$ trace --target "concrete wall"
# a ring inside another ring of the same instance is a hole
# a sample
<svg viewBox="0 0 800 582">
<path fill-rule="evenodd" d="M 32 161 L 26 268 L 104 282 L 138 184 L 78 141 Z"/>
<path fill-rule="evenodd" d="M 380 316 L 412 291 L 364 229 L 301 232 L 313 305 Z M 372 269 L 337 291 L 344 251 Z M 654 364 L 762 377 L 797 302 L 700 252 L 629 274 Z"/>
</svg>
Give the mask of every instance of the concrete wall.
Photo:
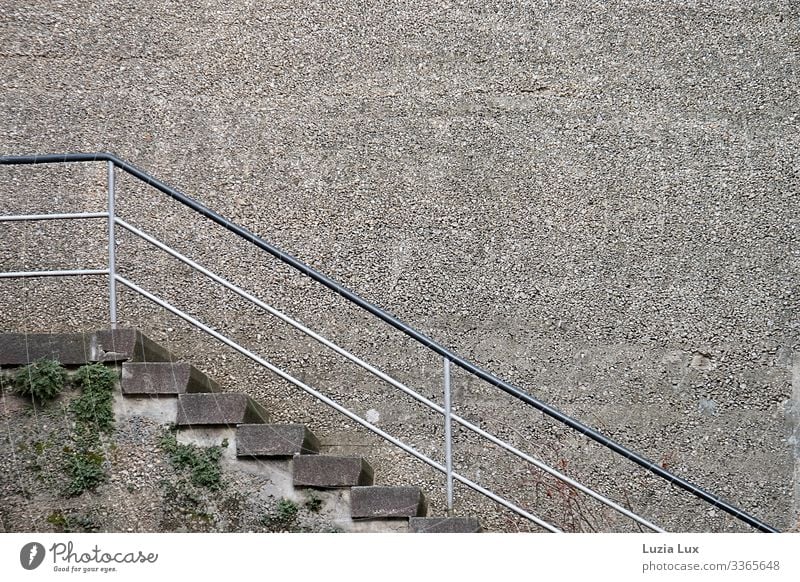
<svg viewBox="0 0 800 582">
<path fill-rule="evenodd" d="M 602 4 L 579 0 L 568 2 L 259 3 L 210 1 L 193 10 L 178 2 L 125 3 L 5 5 L 0 9 L 0 151 L 7 153 L 112 150 L 319 268 L 465 356 L 783 529 L 797 522 L 796 447 L 792 447 L 792 370 L 799 349 L 797 43 L 800 9 L 790 1 L 627 1 Z M 380 365 L 431 397 L 440 398 L 440 361 L 268 258 L 252 256 L 232 238 L 123 175 L 119 181 L 119 213 Z M 434 417 L 285 328 L 124 235 L 118 249 L 127 276 L 230 332 L 290 370 L 440 458 L 441 432 Z M 674 529 L 739 530 L 738 525 L 474 380 L 455 375 L 457 410 Z M 364 451 L 376 466 L 379 481 L 409 483 L 408 472 L 432 493 L 433 508 L 442 511 L 441 478 L 284 385 L 124 289 L 120 298 L 121 317 L 171 346 L 231 389 L 246 388 L 287 420 L 308 421 L 332 450 Z M 627 525 L 499 455 L 484 444 L 458 432 L 457 459 L 466 477 L 480 479 L 568 528 L 629 529 Z M 104 325 L 104 280 L 0 282 L 0 327 L 39 331 Z M 0 169 L 0 212 L 103 208 L 105 168 L 97 166 Z M 77 248 L 56 241 L 65 226 L 1 226 L 0 269 L 103 262 L 102 225 L 79 227 Z M 515 530 L 526 525 L 459 490 L 459 511 L 481 514 L 490 529 Z"/>
</svg>

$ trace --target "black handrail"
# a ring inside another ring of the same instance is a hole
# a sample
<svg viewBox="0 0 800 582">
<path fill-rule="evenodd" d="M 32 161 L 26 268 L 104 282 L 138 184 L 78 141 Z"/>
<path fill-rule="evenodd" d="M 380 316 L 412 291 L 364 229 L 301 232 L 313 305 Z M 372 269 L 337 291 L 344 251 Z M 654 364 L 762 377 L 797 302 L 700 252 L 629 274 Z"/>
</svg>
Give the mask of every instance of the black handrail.
<svg viewBox="0 0 800 582">
<path fill-rule="evenodd" d="M 592 428 L 565 414 L 452 352 L 431 338 L 402 322 L 392 315 L 315 269 L 265 241 L 247 229 L 236 224 L 193 199 L 163 183 L 151 175 L 108 152 L 12 156 L 0 156 L 0 165 L 23 165 L 52 163 L 108 161 L 125 171 L 251 243 L 340 295 L 465 370 L 586 436 L 680 488 L 711 504 L 762 532 L 778 533 L 778 530 L 730 504 L 702 488 L 676 475 Z"/>
</svg>

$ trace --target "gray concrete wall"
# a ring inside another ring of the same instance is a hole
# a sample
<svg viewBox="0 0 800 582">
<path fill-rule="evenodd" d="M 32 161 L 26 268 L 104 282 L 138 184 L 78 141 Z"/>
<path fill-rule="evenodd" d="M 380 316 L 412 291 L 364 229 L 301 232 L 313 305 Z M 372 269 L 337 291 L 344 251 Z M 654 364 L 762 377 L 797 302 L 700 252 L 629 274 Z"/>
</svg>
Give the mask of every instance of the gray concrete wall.
<svg viewBox="0 0 800 582">
<path fill-rule="evenodd" d="M 112 150 L 319 268 L 465 356 L 783 529 L 797 523 L 796 451 L 791 444 L 792 365 L 798 349 L 798 43 L 799 7 L 790 1 L 631 1 L 601 4 L 579 0 L 570 2 L 258 3 L 210 1 L 197 10 L 173 2 L 124 3 L 5 5 L 0 9 L 0 151 L 7 153 Z M 254 257 L 233 239 L 124 176 L 119 179 L 119 213 L 382 366 L 431 397 L 440 398 L 440 362 L 267 257 Z M 322 389 L 435 455 L 442 437 L 435 418 L 290 331 L 125 235 L 118 248 L 127 276 L 208 320 Z M 672 528 L 723 531 L 740 529 L 734 522 L 678 493 L 475 380 L 455 375 L 457 410 Z M 374 462 L 381 482 L 409 483 L 408 472 L 432 493 L 432 508 L 442 509 L 441 478 L 313 402 L 123 289 L 120 299 L 121 317 L 174 348 L 232 390 L 247 389 L 287 420 L 308 421 L 331 450 L 364 451 Z M 458 432 L 457 452 L 460 469 L 570 528 L 620 529 L 630 527 L 498 455 L 483 443 Z M 0 282 L 2 329 L 39 331 L 104 325 L 104 280 L 83 282 Z M 103 165 L 0 169 L 0 212 L 103 208 Z M 102 225 L 79 227 L 77 249 L 57 242 L 60 226 L 2 226 L 0 269 L 103 262 Z M 491 529 L 515 530 L 525 525 L 459 490 L 459 511 L 480 513 Z"/>
</svg>

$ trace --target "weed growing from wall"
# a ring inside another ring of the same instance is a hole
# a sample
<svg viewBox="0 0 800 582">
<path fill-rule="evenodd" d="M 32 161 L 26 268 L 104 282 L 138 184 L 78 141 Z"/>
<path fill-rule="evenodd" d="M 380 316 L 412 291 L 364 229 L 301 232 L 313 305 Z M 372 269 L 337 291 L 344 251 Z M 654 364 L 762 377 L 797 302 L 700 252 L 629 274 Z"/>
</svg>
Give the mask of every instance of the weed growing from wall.
<svg viewBox="0 0 800 582">
<path fill-rule="evenodd" d="M 113 403 L 113 390 L 117 377 L 116 371 L 101 364 L 91 364 L 79 368 L 73 380 L 76 386 L 82 390 L 82 395 L 72 402 L 70 409 L 76 420 L 76 431 L 87 431 L 93 435 L 106 434 L 112 434 L 114 426 Z"/>
<path fill-rule="evenodd" d="M 319 513 L 323 506 L 323 500 L 317 495 L 312 491 L 308 496 L 308 497 L 304 504 L 305 508 L 312 513 Z"/>
<path fill-rule="evenodd" d="M 262 516 L 261 525 L 269 531 L 279 532 L 284 531 L 296 531 L 296 524 L 299 508 L 293 501 L 286 499 L 279 499 L 273 508 Z"/>
<path fill-rule="evenodd" d="M 74 377 L 74 383 L 81 391 L 80 396 L 73 401 L 69 408 L 75 422 L 71 438 L 71 446 L 65 447 L 66 458 L 64 468 L 70 479 L 66 488 L 66 495 L 71 496 L 81 495 L 84 491 L 94 489 L 106 479 L 106 473 L 103 467 L 105 458 L 102 452 L 101 436 L 113 434 L 114 425 L 113 402 L 113 390 L 117 377 L 116 371 L 99 363 L 80 367 Z"/>
<path fill-rule="evenodd" d="M 220 460 L 223 450 L 220 446 L 202 447 L 177 442 L 175 427 L 163 432 L 159 442 L 162 449 L 169 457 L 170 462 L 177 472 L 177 480 L 164 479 L 160 483 L 163 493 L 163 503 L 164 513 L 161 526 L 168 530 L 209 531 L 218 526 L 218 513 L 214 508 L 214 500 L 207 495 L 207 491 L 218 492 L 222 487 Z"/>
<path fill-rule="evenodd" d="M 18 370 L 14 377 L 14 388 L 17 393 L 32 400 L 35 405 L 42 405 L 54 399 L 60 394 L 67 382 L 67 372 L 59 362 L 51 359 L 42 358 Z"/>
<path fill-rule="evenodd" d="M 174 431 L 167 431 L 162 437 L 160 445 L 167 452 L 174 467 L 179 470 L 188 472 L 192 484 L 214 490 L 221 488 L 221 472 L 219 463 L 222 452 L 221 447 L 209 447 L 205 448 L 187 444 L 178 443 Z"/>
</svg>

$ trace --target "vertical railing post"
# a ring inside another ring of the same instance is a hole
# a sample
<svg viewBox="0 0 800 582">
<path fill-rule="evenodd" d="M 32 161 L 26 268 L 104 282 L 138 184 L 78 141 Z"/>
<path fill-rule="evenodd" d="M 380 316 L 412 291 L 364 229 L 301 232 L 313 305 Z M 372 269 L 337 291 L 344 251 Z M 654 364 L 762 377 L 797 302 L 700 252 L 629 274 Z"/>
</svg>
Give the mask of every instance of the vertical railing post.
<svg viewBox="0 0 800 582">
<path fill-rule="evenodd" d="M 108 161 L 108 239 L 108 261 L 109 295 L 110 325 L 113 330 L 117 327 L 116 283 L 116 254 L 115 250 L 116 246 L 115 233 L 115 165 L 113 161 Z"/>
<path fill-rule="evenodd" d="M 445 424 L 444 428 L 445 444 L 445 451 L 447 502 L 447 512 L 449 517 L 453 517 L 453 502 L 454 498 L 453 489 L 453 473 L 452 450 L 451 413 L 451 399 L 450 382 L 451 378 L 450 367 L 450 360 L 444 357 L 444 416 Z"/>
</svg>

